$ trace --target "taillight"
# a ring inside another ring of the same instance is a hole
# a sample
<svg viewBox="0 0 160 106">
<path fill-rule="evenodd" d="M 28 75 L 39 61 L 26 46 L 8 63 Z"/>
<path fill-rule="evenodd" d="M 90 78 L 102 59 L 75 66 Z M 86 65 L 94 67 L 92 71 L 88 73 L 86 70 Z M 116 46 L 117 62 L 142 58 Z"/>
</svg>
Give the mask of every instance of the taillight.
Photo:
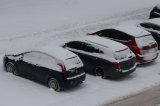
<svg viewBox="0 0 160 106">
<path fill-rule="evenodd" d="M 150 47 L 154 48 L 159 46 L 155 43 L 156 44 L 154 44 Z"/>
<path fill-rule="evenodd" d="M 140 50 L 137 46 L 133 46 L 133 52 L 138 53 L 140 54 Z"/>
<path fill-rule="evenodd" d="M 142 50 L 147 50 L 151 48 L 150 46 L 146 46 L 142 47 Z"/>
<path fill-rule="evenodd" d="M 62 72 L 66 72 L 66 68 L 64 64 L 60 63 L 58 64 L 61 68 Z"/>
<path fill-rule="evenodd" d="M 147 50 L 152 48 L 156 48 L 158 45 L 156 43 L 150 46 L 146 46 L 142 47 L 143 50 Z"/>
<path fill-rule="evenodd" d="M 119 71 L 121 70 L 121 66 L 120 63 L 116 62 L 112 63 L 114 64 L 116 70 Z"/>
</svg>

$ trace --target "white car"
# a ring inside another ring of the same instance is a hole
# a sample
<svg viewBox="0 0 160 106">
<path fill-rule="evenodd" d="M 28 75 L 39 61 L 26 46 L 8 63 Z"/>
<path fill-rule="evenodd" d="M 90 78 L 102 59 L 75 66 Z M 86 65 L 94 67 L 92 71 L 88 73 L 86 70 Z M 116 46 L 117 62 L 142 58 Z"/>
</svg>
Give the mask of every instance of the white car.
<svg viewBox="0 0 160 106">
<path fill-rule="evenodd" d="M 44 48 L 37 49 L 31 50 L 29 50 L 17 53 L 6 54 L 4 57 L 4 65 L 6 69 L 7 72 L 10 72 L 16 75 L 26 75 L 31 78 L 33 78 L 46 84 L 51 88 L 52 88 L 56 91 L 59 91 L 69 86 L 73 86 L 77 85 L 81 83 L 85 80 L 85 73 L 83 69 L 83 64 L 79 57 L 75 54 L 69 51 L 59 47 L 47 46 Z"/>
<path fill-rule="evenodd" d="M 91 33 L 88 34 L 93 36 L 95 35 L 109 39 L 119 42 L 127 46 L 133 51 L 136 56 L 136 58 L 137 62 L 141 64 L 144 63 L 150 62 L 155 60 L 158 56 L 158 46 L 156 42 L 150 33 L 142 28 L 136 26 L 130 23 L 124 22 L 116 26 L 111 27 L 113 28 L 104 29 Z"/>
<path fill-rule="evenodd" d="M 140 27 L 141 28 L 151 33 L 151 34 L 157 43 L 158 45 L 158 49 L 160 49 L 160 18 L 152 18 L 154 19 L 142 20 L 138 20 L 126 21 L 125 24 L 132 26 Z"/>
</svg>

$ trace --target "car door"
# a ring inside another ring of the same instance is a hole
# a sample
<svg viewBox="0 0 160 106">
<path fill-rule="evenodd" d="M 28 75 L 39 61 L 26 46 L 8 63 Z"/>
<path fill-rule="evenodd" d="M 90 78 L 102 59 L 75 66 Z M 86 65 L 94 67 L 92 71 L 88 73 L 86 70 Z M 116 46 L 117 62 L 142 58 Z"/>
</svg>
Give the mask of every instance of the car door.
<svg viewBox="0 0 160 106">
<path fill-rule="evenodd" d="M 24 73 L 22 74 L 29 75 L 31 77 L 35 77 L 35 72 L 37 63 L 39 56 L 39 54 L 38 56 L 36 52 L 27 52 L 29 53 L 24 53 L 22 57 L 18 62 L 19 66 L 19 69 Z"/>
<path fill-rule="evenodd" d="M 67 43 L 67 49 L 68 49 L 75 53 L 80 57 L 84 64 L 85 70 L 89 72 L 93 72 L 92 71 L 96 62 L 95 60 L 98 59 L 96 57 L 92 55 L 93 51 L 93 47 L 91 45 L 84 42 L 76 41 L 71 42 Z"/>
<path fill-rule="evenodd" d="M 41 53 L 39 57 L 39 60 L 36 66 L 35 75 L 37 78 L 39 80 L 43 82 L 45 82 L 51 74 L 53 75 L 55 71 L 59 70 L 58 69 L 57 63 L 58 64 L 56 60 L 57 59 L 55 59 L 51 56 L 47 54 L 43 53 Z"/>
<path fill-rule="evenodd" d="M 85 55 L 81 56 L 81 58 L 84 63 L 84 64 L 86 71 L 90 72 L 88 73 L 93 73 L 93 71 L 95 67 L 95 66 L 97 63 L 99 59 L 98 57 L 94 55 L 94 54 L 96 50 L 93 46 L 94 45 L 92 45 L 88 43 L 83 43 L 82 46 L 82 50 Z"/>
</svg>

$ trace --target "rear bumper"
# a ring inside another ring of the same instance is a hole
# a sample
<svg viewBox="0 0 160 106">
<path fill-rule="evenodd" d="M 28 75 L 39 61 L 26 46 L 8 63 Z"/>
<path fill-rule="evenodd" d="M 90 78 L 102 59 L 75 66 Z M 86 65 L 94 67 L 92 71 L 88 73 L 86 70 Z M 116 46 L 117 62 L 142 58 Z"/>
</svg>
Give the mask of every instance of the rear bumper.
<svg viewBox="0 0 160 106">
<path fill-rule="evenodd" d="M 113 72 L 111 77 L 114 78 L 120 78 L 128 75 L 136 70 L 137 64 L 135 62 L 135 65 L 131 68 L 128 70 L 115 71 Z"/>
<path fill-rule="evenodd" d="M 157 52 L 155 53 L 154 53 L 146 55 L 139 55 L 137 56 L 137 60 L 138 64 L 141 64 L 151 62 L 158 58 L 158 52 Z"/>
<path fill-rule="evenodd" d="M 84 81 L 86 77 L 86 73 L 84 72 L 82 73 L 72 77 L 67 77 L 62 84 L 62 87 L 65 88 L 73 87 L 78 85 L 82 83 L 84 82 L 82 81 Z"/>
<path fill-rule="evenodd" d="M 69 86 L 75 86 L 80 84 L 85 80 L 86 76 L 86 75 L 87 74 L 83 73 L 79 76 L 79 75 L 75 77 L 77 78 L 68 79 L 67 82 Z"/>
</svg>

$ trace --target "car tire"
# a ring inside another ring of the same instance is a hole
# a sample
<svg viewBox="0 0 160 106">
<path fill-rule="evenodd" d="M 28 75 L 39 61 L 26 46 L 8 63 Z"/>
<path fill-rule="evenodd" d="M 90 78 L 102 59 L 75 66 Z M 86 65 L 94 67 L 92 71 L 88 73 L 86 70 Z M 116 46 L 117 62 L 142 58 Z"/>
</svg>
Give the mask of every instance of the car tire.
<svg viewBox="0 0 160 106">
<path fill-rule="evenodd" d="M 53 89 L 58 92 L 59 91 L 61 91 L 61 88 L 58 80 L 54 78 L 50 78 L 48 81 L 48 87 Z"/>
<path fill-rule="evenodd" d="M 17 76 L 19 75 L 19 73 L 17 69 L 15 64 L 12 62 L 8 62 L 7 64 L 6 62 L 5 68 L 6 66 L 6 71 L 9 72 L 10 72 Z"/>
<path fill-rule="evenodd" d="M 102 76 L 100 77 L 104 78 L 104 72 L 103 68 L 102 68 L 98 66 L 99 67 L 95 67 L 95 71 L 94 71 L 96 76 Z"/>
</svg>

